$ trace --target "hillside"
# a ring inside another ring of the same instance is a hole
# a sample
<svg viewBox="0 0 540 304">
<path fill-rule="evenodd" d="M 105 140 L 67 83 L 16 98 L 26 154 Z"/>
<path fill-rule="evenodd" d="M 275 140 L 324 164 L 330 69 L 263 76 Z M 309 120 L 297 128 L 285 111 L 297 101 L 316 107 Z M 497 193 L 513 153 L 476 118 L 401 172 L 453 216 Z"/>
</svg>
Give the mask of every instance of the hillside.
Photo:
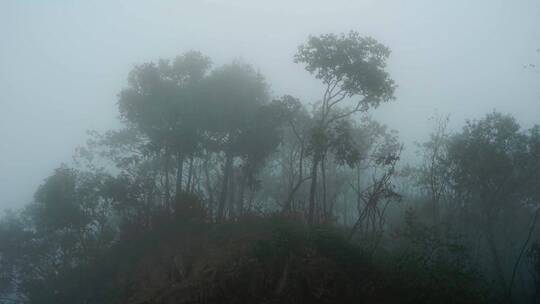
<svg viewBox="0 0 540 304">
<path fill-rule="evenodd" d="M 475 274 L 455 264 L 440 260 L 430 267 L 423 264 L 425 257 L 407 250 L 392 254 L 379 249 L 376 256 L 365 249 L 357 242 L 347 240 L 344 231 L 330 226 L 320 226 L 311 228 L 293 219 L 281 216 L 246 216 L 236 221 L 218 224 L 209 223 L 199 218 L 162 219 L 161 227 L 144 234 L 127 236 L 102 257 L 88 266 L 85 278 L 95 278 L 91 282 L 83 281 L 62 291 L 67 296 L 63 300 L 73 303 L 119 303 L 142 304 L 193 303 L 482 303 L 485 297 L 477 284 Z M 76 298 L 88 294 L 87 299 Z"/>
</svg>

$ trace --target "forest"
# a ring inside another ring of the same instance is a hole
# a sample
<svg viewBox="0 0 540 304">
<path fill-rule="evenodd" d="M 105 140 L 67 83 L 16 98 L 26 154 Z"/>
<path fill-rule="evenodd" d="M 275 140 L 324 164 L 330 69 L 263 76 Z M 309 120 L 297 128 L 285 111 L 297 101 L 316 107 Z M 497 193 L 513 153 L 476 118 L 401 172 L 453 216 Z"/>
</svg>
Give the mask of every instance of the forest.
<svg viewBox="0 0 540 304">
<path fill-rule="evenodd" d="M 433 115 L 429 139 L 415 145 L 416 161 L 405 159 L 399 133 L 371 116 L 381 104 L 401 102 L 394 94 L 398 87 L 387 67 L 391 49 L 375 39 L 353 31 L 341 34 L 311 35 L 300 44 L 290 64 L 300 65 L 322 86 L 318 101 L 298 99 L 295 95 L 273 96 L 266 79 L 255 66 L 239 60 L 215 67 L 211 58 L 198 51 L 188 51 L 171 58 L 137 64 L 127 75 L 127 86 L 118 89 L 117 102 L 119 128 L 104 132 L 89 131 L 70 161 L 60 164 L 36 189 L 32 202 L 19 210 L 8 211 L 0 220 L 0 303 L 117 303 L 142 304 L 193 303 L 540 303 L 540 125 L 525 128 L 512 115 L 492 110 L 479 119 L 468 120 L 457 130 L 449 128 L 449 116 Z"/>
</svg>

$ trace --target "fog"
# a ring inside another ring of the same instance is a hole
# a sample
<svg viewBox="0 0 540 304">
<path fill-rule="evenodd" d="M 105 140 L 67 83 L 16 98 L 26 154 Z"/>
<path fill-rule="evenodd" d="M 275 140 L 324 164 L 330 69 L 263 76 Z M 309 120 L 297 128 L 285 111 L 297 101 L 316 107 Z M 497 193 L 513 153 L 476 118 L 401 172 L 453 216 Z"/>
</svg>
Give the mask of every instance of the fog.
<svg viewBox="0 0 540 304">
<path fill-rule="evenodd" d="M 344 1 L 253 1 L 249 0 L 179 1 L 121 1 L 3 0 L 0 7 L 0 208 L 18 208 L 30 201 L 34 190 L 49 173 L 62 162 L 69 162 L 75 148 L 86 141 L 86 129 L 107 130 L 117 126 L 117 94 L 126 84 L 127 74 L 136 64 L 174 56 L 191 49 L 198 50 L 211 57 L 216 67 L 238 57 L 254 65 L 267 79 L 275 96 L 290 94 L 300 97 L 304 102 L 312 102 L 321 97 L 322 85 L 291 60 L 299 45 L 310 35 L 356 31 L 363 35 L 372 36 L 392 49 L 388 70 L 398 85 L 396 100 L 373 111 L 373 116 L 399 131 L 401 141 L 406 142 L 405 156 L 415 155 L 412 142 L 424 140 L 429 132 L 429 116 L 438 113 L 451 115 L 450 127 L 461 126 L 465 119 L 473 119 L 495 109 L 515 116 L 526 127 L 538 119 L 540 99 L 539 74 L 522 66 L 540 61 L 537 50 L 540 46 L 540 2 L 535 0 L 507 1 Z"/>
<path fill-rule="evenodd" d="M 396 303 L 501 304 L 540 304 L 540 1 L 457 0 L 453 1 L 413 0 L 258 1 L 250 0 L 153 1 L 131 0 L 0 0 L 0 303 L 37 304 L 78 303 L 94 304 L 237 303 Z"/>
</svg>

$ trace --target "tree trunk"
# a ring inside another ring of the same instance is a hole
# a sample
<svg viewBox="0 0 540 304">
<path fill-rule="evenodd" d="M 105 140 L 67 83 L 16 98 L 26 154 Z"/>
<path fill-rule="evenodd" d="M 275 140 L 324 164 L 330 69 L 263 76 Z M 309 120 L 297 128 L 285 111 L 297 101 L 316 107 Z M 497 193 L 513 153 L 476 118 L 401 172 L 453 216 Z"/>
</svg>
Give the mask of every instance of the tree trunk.
<svg viewBox="0 0 540 304">
<path fill-rule="evenodd" d="M 223 176 L 222 187 L 220 195 L 218 208 L 217 221 L 222 221 L 224 218 L 225 203 L 226 203 L 228 195 L 228 188 L 230 173 L 231 171 L 233 158 L 231 154 L 227 153 L 223 171 Z"/>
<path fill-rule="evenodd" d="M 165 178 L 165 185 L 164 200 L 167 211 L 170 211 L 170 182 L 169 178 L 170 168 L 169 159 L 170 161 L 170 155 L 168 149 L 165 149 L 165 153 L 164 158 L 165 156 L 165 162 L 164 166 L 165 166 L 164 170 Z"/>
<path fill-rule="evenodd" d="M 231 174 L 231 178 L 229 178 L 229 187 L 230 191 L 228 191 L 228 199 L 226 203 L 226 206 L 228 210 L 229 218 L 233 218 L 237 216 L 236 203 L 235 205 L 236 197 L 235 198 L 236 190 L 236 182 L 235 184 L 237 174 L 235 169 L 233 168 L 232 167 Z"/>
<path fill-rule="evenodd" d="M 499 252 L 497 248 L 495 239 L 493 235 L 492 229 L 490 224 L 488 224 L 486 235 L 487 242 L 488 244 L 488 248 L 492 256 L 495 273 L 500 284 L 501 284 L 502 290 L 506 290 L 506 286 L 507 288 L 502 262 L 500 258 Z"/>
<path fill-rule="evenodd" d="M 514 265 L 511 278 L 509 283 L 508 290 L 508 301 L 510 302 L 512 299 L 512 291 L 516 274 L 517 271 L 521 260 L 530 241 L 534 230 L 535 228 L 539 213 L 540 209 L 537 209 L 534 214 L 533 220 L 532 221 L 530 225 L 528 233 L 524 243 L 522 245 L 518 256 L 514 264 Z"/>
<path fill-rule="evenodd" d="M 322 217 L 324 221 L 326 221 L 328 217 L 327 202 L 327 191 L 326 176 L 326 172 L 325 163 L 326 161 L 324 156 L 323 156 L 320 163 L 321 171 L 321 175 L 322 181 L 321 179 L 322 185 Z"/>
<path fill-rule="evenodd" d="M 209 156 L 207 156 L 204 161 L 204 171 L 206 183 L 206 187 L 208 192 L 208 201 L 209 207 L 208 205 L 209 214 L 210 212 L 209 216 L 212 220 L 214 213 L 214 190 L 211 184 L 211 182 L 208 164 L 209 162 Z"/>
<path fill-rule="evenodd" d="M 177 152 L 177 166 L 176 185 L 176 199 L 178 200 L 182 191 L 183 170 L 184 159 L 184 155 L 181 152 Z"/>
<path fill-rule="evenodd" d="M 244 211 L 244 205 L 245 187 L 247 179 L 246 174 L 242 174 L 240 184 L 239 194 L 238 201 L 238 215 L 241 216 L 243 215 Z"/>
<path fill-rule="evenodd" d="M 193 174 L 193 165 L 194 157 L 192 153 L 190 156 L 188 174 L 188 180 L 186 189 L 188 192 L 192 192 Z"/>
<path fill-rule="evenodd" d="M 306 180 L 312 178 L 310 177 L 304 177 L 306 178 L 299 179 L 296 184 L 289 193 L 287 199 L 284 204 L 283 207 L 284 205 L 282 212 L 285 213 L 292 211 L 292 204 L 294 197 L 296 193 L 300 188 L 301 186 Z"/>
<path fill-rule="evenodd" d="M 299 159 L 298 179 L 297 184 L 290 188 L 291 189 L 287 198 L 283 206 L 283 208 L 282 212 L 287 213 L 291 211 L 292 211 L 292 203 L 295 194 L 303 183 L 305 181 L 311 177 L 305 178 L 303 176 L 303 167 L 304 155 L 304 151 L 303 142 L 302 144 Z"/>
<path fill-rule="evenodd" d="M 316 154 L 313 158 L 312 168 L 311 173 L 311 183 L 309 197 L 308 222 L 309 226 L 314 224 L 315 210 L 315 199 L 316 195 L 317 179 L 317 173 L 320 160 L 320 157 Z"/>
<path fill-rule="evenodd" d="M 254 189 L 249 189 L 248 204 L 247 210 L 249 213 L 252 209 L 254 200 L 255 193 L 256 192 L 252 190 Z"/>
</svg>

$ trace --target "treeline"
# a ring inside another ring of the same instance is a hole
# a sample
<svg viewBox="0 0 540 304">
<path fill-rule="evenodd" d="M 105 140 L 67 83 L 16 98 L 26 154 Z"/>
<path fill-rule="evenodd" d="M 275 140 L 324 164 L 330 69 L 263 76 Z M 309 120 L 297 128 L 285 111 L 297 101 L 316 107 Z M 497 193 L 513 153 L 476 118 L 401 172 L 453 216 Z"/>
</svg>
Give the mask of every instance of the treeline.
<svg viewBox="0 0 540 304">
<path fill-rule="evenodd" d="M 340 226 L 348 240 L 359 244 L 368 259 L 384 258 L 390 252 L 399 252 L 398 268 L 412 266 L 425 276 L 424 282 L 451 285 L 456 298 L 444 299 L 447 303 L 466 303 L 468 299 L 510 302 L 537 303 L 540 299 L 540 246 L 536 242 L 540 235 L 536 225 L 540 195 L 540 126 L 524 130 L 512 116 L 494 112 L 479 120 L 469 121 L 459 132 L 448 132 L 446 118 L 437 118 L 429 140 L 418 146 L 422 162 L 413 166 L 399 163 L 403 147 L 396 132 L 370 118 L 369 111 L 394 99 L 395 84 L 385 69 L 390 50 L 375 40 L 352 32 L 348 34 L 312 36 L 299 48 L 293 59 L 321 82 L 323 90 L 319 100 L 310 106 L 293 96 L 272 97 L 263 76 L 251 66 L 239 61 L 213 69 L 211 59 L 192 50 L 172 59 L 138 65 L 129 74 L 127 87 L 118 94 L 118 107 L 123 128 L 100 134 L 92 131 L 87 145 L 78 148 L 73 166 L 61 165 L 36 191 L 33 202 L 19 212 L 8 213 L 0 223 L 0 300 L 28 303 L 63 303 L 68 299 L 76 302 L 93 297 L 76 291 L 89 282 L 89 267 L 139 236 L 163 228 L 166 223 L 196 218 L 210 226 L 278 214 L 311 227 Z M 93 278 L 93 284 L 99 285 L 100 278 Z"/>
</svg>

